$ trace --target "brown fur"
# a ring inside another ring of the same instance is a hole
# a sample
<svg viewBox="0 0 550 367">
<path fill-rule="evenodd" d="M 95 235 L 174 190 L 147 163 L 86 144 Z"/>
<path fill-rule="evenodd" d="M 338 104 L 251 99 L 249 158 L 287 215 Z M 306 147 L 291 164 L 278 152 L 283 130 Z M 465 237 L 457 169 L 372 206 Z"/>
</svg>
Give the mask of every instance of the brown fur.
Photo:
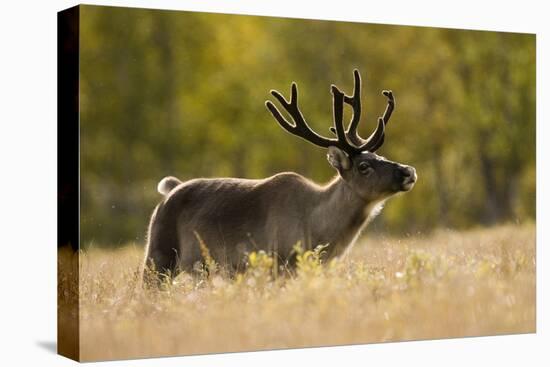
<svg viewBox="0 0 550 367">
<path fill-rule="evenodd" d="M 282 265 L 293 267 L 293 246 L 300 242 L 305 249 L 312 249 L 319 245 L 327 245 L 326 254 L 328 258 L 340 255 L 353 241 L 366 223 L 372 211 L 385 199 L 400 191 L 407 191 L 410 187 L 404 188 L 405 180 L 414 175 L 413 184 L 416 177 L 413 168 L 389 161 L 373 153 L 364 153 L 352 159 L 336 148 L 329 149 L 329 160 L 340 174 L 325 186 L 320 186 L 295 173 L 281 173 L 265 179 L 256 180 L 231 178 L 195 179 L 176 185 L 175 178 L 169 178 L 174 187 L 156 208 L 150 221 L 146 259 L 148 265 L 163 273 L 175 275 L 181 270 L 192 271 L 195 264 L 203 262 L 197 234 L 208 247 L 214 260 L 231 271 L 238 271 L 242 267 L 246 252 L 262 250 L 276 255 Z M 367 177 L 358 171 L 358 163 L 368 161 L 373 170 Z M 406 178 L 396 172 L 410 172 Z M 347 165 L 341 163 L 349 160 Z"/>
</svg>

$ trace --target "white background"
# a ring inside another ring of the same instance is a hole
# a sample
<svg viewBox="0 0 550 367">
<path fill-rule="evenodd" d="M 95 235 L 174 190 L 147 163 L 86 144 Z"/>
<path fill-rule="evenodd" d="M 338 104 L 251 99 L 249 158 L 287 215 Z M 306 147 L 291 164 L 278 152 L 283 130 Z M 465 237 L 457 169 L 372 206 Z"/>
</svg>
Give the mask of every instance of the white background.
<svg viewBox="0 0 550 367">
<path fill-rule="evenodd" d="M 56 324 L 56 23 L 56 12 L 77 3 L 70 1 L 53 0 L 32 2 L 11 0 L 3 2 L 0 11 L 0 268 L 0 359 L 2 365 L 55 366 L 73 365 L 71 361 L 55 354 Z M 347 365 L 392 365 L 453 366 L 476 365 L 517 366 L 549 366 L 548 283 L 548 211 L 542 208 L 549 203 L 548 147 L 549 97 L 549 12 L 544 9 L 544 1 L 454 1 L 448 4 L 441 1 L 403 0 L 353 1 L 341 0 L 322 3 L 318 1 L 248 1 L 242 0 L 210 1 L 116 1 L 90 2 L 97 4 L 220 12 L 415 25 L 537 33 L 537 197 L 537 270 L 537 333 L 529 335 L 490 337 L 264 352 L 244 353 L 113 362 L 107 362 L 114 366 L 208 366 L 212 365 L 263 366 L 286 364 Z"/>
</svg>

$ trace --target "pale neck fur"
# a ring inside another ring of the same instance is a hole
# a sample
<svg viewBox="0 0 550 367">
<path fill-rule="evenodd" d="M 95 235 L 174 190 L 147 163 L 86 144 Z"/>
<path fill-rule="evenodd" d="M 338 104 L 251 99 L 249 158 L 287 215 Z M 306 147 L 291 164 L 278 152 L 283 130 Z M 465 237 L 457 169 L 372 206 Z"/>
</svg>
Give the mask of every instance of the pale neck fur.
<svg viewBox="0 0 550 367">
<path fill-rule="evenodd" d="M 315 246 L 319 244 L 330 244 L 330 252 L 334 255 L 338 255 L 344 251 L 348 245 L 354 241 L 364 226 L 379 210 L 381 201 L 371 202 L 364 199 L 354 192 L 344 180 L 339 176 L 337 176 L 326 185 L 319 188 L 320 192 L 320 199 L 315 205 L 311 213 L 310 222 L 316 233 L 312 245 Z"/>
</svg>

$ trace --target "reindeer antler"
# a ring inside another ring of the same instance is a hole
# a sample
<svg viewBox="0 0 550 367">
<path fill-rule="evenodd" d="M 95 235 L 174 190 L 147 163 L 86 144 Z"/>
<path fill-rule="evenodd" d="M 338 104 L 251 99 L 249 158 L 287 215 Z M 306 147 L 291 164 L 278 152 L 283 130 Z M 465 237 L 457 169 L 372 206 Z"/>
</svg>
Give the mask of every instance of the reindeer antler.
<svg viewBox="0 0 550 367">
<path fill-rule="evenodd" d="M 395 106 L 395 100 L 392 91 L 385 90 L 382 92 L 388 99 L 388 104 L 382 117 L 378 119 L 378 124 L 376 129 L 366 140 L 360 137 L 357 131 L 361 115 L 361 78 L 358 70 L 354 68 L 354 91 L 352 96 L 345 95 L 344 101 L 353 108 L 353 116 L 346 134 L 349 141 L 363 151 L 369 151 L 374 152 L 382 146 L 385 136 L 385 131 L 384 127 L 388 123 Z M 383 124 L 379 121 L 383 119 Z M 330 130 L 334 132 L 333 128 Z"/>
<path fill-rule="evenodd" d="M 298 96 L 297 85 L 293 82 L 291 88 L 291 97 L 289 102 L 276 90 L 272 90 L 271 94 L 276 98 L 289 114 L 294 122 L 293 125 L 283 117 L 280 112 L 271 101 L 265 101 L 266 106 L 275 118 L 281 127 L 290 133 L 323 148 L 327 148 L 330 146 L 336 146 L 351 155 L 356 154 L 360 152 L 357 148 L 347 142 L 343 126 L 343 114 L 344 94 L 340 92 L 334 85 L 332 89 L 333 95 L 333 103 L 334 123 L 337 139 L 332 139 L 321 136 L 312 130 L 308 125 L 298 107 Z"/>
<path fill-rule="evenodd" d="M 388 99 L 388 103 L 384 113 L 382 117 L 381 118 L 383 121 L 385 126 L 388 123 L 392 113 L 395 107 L 395 100 L 393 94 L 391 90 L 385 90 L 382 92 Z M 384 142 L 385 134 L 382 134 L 381 138 L 379 139 L 377 143 L 372 146 L 369 150 L 373 152 L 374 152 L 382 146 Z"/>
<path fill-rule="evenodd" d="M 291 88 L 291 98 L 288 102 L 277 90 L 272 90 L 271 94 L 276 98 L 289 114 L 295 123 L 292 124 L 284 118 L 271 101 L 266 101 L 266 106 L 278 122 L 284 129 L 292 134 L 300 137 L 320 147 L 327 148 L 330 146 L 335 146 L 341 149 L 350 155 L 358 154 L 364 151 L 369 151 L 373 152 L 381 146 L 384 140 L 385 125 L 387 124 L 394 108 L 394 99 L 391 91 L 386 91 L 382 92 L 388 97 L 388 105 L 383 116 L 378 119 L 378 126 L 368 139 L 363 139 L 358 135 L 357 130 L 360 121 L 361 111 L 361 103 L 360 99 L 361 89 L 361 80 L 359 72 L 356 68 L 354 71 L 354 92 L 352 96 L 347 95 L 341 91 L 334 85 L 330 86 L 333 96 L 333 126 L 330 130 L 336 134 L 337 139 L 332 139 L 324 137 L 314 132 L 308 125 L 298 107 L 298 96 L 297 85 L 293 82 Z M 343 121 L 343 105 L 345 102 L 353 107 L 353 117 L 347 130 L 344 130 Z"/>
</svg>

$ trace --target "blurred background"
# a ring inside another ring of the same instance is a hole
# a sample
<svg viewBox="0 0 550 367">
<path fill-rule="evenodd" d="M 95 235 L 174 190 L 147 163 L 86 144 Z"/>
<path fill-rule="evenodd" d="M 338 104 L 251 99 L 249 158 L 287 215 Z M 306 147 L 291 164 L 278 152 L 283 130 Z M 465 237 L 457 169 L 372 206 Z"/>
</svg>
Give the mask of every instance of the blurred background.
<svg viewBox="0 0 550 367">
<path fill-rule="evenodd" d="M 392 88 L 397 106 L 386 131 L 386 143 L 377 153 L 417 168 L 420 180 L 411 192 L 392 199 L 367 230 L 412 235 L 440 228 L 466 228 L 508 222 L 526 222 L 535 220 L 535 35 L 520 34 L 198 13 L 87 6 L 81 6 L 81 62 L 80 101 L 81 115 L 81 245 L 114 247 L 133 242 L 144 245 L 149 216 L 161 197 L 155 188 L 162 177 L 173 174 L 182 180 L 198 177 L 233 177 L 262 178 L 283 171 L 295 171 L 322 184 L 335 174 L 326 161 L 326 152 L 283 131 L 263 105 L 273 88 L 288 96 L 291 81 L 298 82 L 301 111 L 315 131 L 328 136 L 332 120 L 331 82 L 350 94 L 353 90 L 353 68 L 359 68 L 363 79 L 361 136 L 369 135 L 387 103 L 380 91 Z M 345 118 L 349 120 L 351 113 L 348 107 Z"/>
</svg>

